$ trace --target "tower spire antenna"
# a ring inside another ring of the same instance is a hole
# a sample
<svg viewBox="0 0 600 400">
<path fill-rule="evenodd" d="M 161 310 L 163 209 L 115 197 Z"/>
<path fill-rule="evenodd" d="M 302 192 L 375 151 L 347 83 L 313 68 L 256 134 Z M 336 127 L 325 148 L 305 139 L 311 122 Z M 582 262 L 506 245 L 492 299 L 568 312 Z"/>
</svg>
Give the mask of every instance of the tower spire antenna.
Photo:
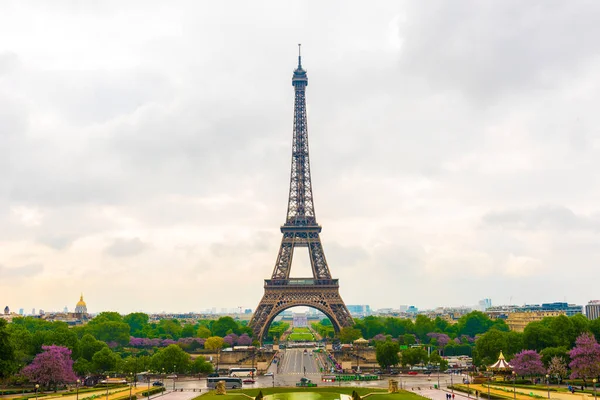
<svg viewBox="0 0 600 400">
<path fill-rule="evenodd" d="M 298 67 L 299 69 L 303 68 L 301 66 L 301 45 L 299 42 L 298 47 Z"/>
</svg>

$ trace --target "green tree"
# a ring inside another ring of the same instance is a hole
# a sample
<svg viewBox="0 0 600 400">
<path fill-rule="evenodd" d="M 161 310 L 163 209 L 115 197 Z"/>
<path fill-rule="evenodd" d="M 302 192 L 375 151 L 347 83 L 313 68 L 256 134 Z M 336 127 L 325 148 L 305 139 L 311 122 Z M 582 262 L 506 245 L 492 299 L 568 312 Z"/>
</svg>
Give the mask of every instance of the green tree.
<svg viewBox="0 0 600 400">
<path fill-rule="evenodd" d="M 193 361 L 191 367 L 192 372 L 198 374 L 198 373 L 205 374 L 213 372 L 214 369 L 212 364 L 200 356 Z"/>
<path fill-rule="evenodd" d="M 413 347 L 402 351 L 401 356 L 401 360 L 403 367 L 408 365 L 413 366 L 426 363 L 428 359 L 428 355 L 426 350 L 420 347 Z"/>
<path fill-rule="evenodd" d="M 123 322 L 127 323 L 130 327 L 131 336 L 138 337 L 144 337 L 144 329 L 148 326 L 149 318 L 147 314 L 139 312 L 131 313 L 127 315 L 123 318 Z"/>
<path fill-rule="evenodd" d="M 196 337 L 203 338 L 208 338 L 212 335 L 211 330 L 204 326 L 201 326 L 197 329 L 196 333 Z"/>
<path fill-rule="evenodd" d="M 157 328 L 159 335 L 159 337 L 164 338 L 170 338 L 176 340 L 181 337 L 182 327 L 178 320 L 174 319 L 163 319 L 159 321 Z"/>
<path fill-rule="evenodd" d="M 429 363 L 439 366 L 439 370 L 442 372 L 446 371 L 448 368 L 448 361 L 444 359 L 436 352 L 432 352 L 430 356 L 429 357 Z"/>
<path fill-rule="evenodd" d="M 339 338 L 342 343 L 351 343 L 355 340 L 361 338 L 362 334 L 360 330 L 352 327 L 344 327 L 340 330 L 339 334 Z"/>
<path fill-rule="evenodd" d="M 99 373 L 104 372 L 115 371 L 119 357 L 118 355 L 111 351 L 108 347 L 104 347 L 92 356 L 92 362 L 94 371 Z"/>
<path fill-rule="evenodd" d="M 190 337 L 194 337 L 196 330 L 195 326 L 191 324 L 188 324 L 184 325 L 181 331 L 181 337 L 185 338 Z"/>
<path fill-rule="evenodd" d="M 93 324 L 104 322 L 123 322 L 123 317 L 117 312 L 106 311 L 100 313 L 91 320 L 90 323 L 95 323 Z"/>
<path fill-rule="evenodd" d="M 5 378 L 11 375 L 15 372 L 17 366 L 17 362 L 15 350 L 13 343 L 10 339 L 9 332 L 7 328 L 7 323 L 4 319 L 0 319 L 0 378 Z"/>
<path fill-rule="evenodd" d="M 414 327 L 415 333 L 420 340 L 424 342 L 428 339 L 426 335 L 430 332 L 434 332 L 435 326 L 433 322 L 430 318 L 425 315 L 420 314 L 416 316 Z"/>
<path fill-rule="evenodd" d="M 378 363 L 382 369 L 389 370 L 393 366 L 398 364 L 400 360 L 399 355 L 399 347 L 398 343 L 389 340 L 381 342 L 378 342 L 376 346 L 376 358 Z"/>
<path fill-rule="evenodd" d="M 151 363 L 154 370 L 159 371 L 174 372 L 183 373 L 189 370 L 191 359 L 190 355 L 181 349 L 178 345 L 172 344 L 158 351 L 152 356 Z"/>
<path fill-rule="evenodd" d="M 222 337 L 216 336 L 211 337 L 207 338 L 204 345 L 205 349 L 211 350 L 215 350 L 222 349 L 225 343 Z"/>
<path fill-rule="evenodd" d="M 489 365 L 497 361 L 500 351 L 509 359 L 523 348 L 523 334 L 516 332 L 504 332 L 493 328 L 478 338 L 475 344 L 474 359 L 475 365 Z M 447 349 L 445 349 L 445 354 L 448 355 Z"/>
<path fill-rule="evenodd" d="M 542 350 L 541 353 L 542 361 L 547 368 L 550 364 L 551 360 L 556 357 L 560 358 L 568 363 L 570 361 L 568 348 L 562 346 L 560 347 L 548 347 Z"/>
<path fill-rule="evenodd" d="M 540 351 L 547 347 L 556 347 L 556 342 L 555 333 L 547 325 L 547 321 L 536 321 L 534 322 L 530 322 L 525 328 L 523 334 L 523 344 L 525 349 Z"/>
<path fill-rule="evenodd" d="M 130 339 L 130 328 L 127 323 L 110 320 L 103 318 L 96 322 L 96 318 L 88 323 L 87 328 L 88 332 L 97 339 L 106 342 L 114 341 L 121 345 L 125 345 L 129 343 Z"/>
<path fill-rule="evenodd" d="M 215 336 L 225 337 L 230 331 L 234 333 L 238 334 L 239 330 L 238 329 L 238 325 L 233 318 L 229 317 L 230 316 L 226 316 L 218 319 L 219 320 L 214 321 L 211 327 L 212 333 Z"/>
<path fill-rule="evenodd" d="M 107 347 L 106 343 L 95 339 L 91 334 L 85 334 L 80 341 L 79 345 L 80 349 L 80 356 L 87 360 L 87 361 L 91 361 L 94 354 L 101 350 L 105 347 Z"/>
</svg>

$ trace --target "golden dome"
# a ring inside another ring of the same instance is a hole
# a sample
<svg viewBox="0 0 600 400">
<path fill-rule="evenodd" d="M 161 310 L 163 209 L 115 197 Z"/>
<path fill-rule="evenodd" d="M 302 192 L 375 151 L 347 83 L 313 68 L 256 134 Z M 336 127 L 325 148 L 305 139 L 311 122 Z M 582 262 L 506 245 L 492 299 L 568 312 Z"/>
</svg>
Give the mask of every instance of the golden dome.
<svg viewBox="0 0 600 400">
<path fill-rule="evenodd" d="M 79 302 L 75 305 L 78 307 L 86 307 L 86 304 L 83 299 L 83 295 L 81 294 Z"/>
</svg>

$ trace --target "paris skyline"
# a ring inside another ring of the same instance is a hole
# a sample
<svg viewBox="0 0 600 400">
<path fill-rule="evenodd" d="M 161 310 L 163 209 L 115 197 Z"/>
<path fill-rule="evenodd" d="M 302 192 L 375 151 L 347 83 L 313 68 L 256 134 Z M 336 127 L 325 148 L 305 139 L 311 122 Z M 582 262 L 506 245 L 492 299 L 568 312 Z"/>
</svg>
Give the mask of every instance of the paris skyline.
<svg viewBox="0 0 600 400">
<path fill-rule="evenodd" d="M 384 2 L 373 5 L 308 2 L 290 7 L 274 2 L 239 4 L 235 7 L 179 2 L 175 6 L 151 2 L 83 4 L 60 1 L 51 3 L 6 2 L 0 15 L 0 50 L 0 243 L 0 300 L 16 309 L 72 307 L 82 291 L 92 311 L 197 311 L 213 306 L 255 308 L 273 269 L 286 215 L 294 97 L 290 81 L 300 42 L 310 83 L 307 89 L 308 123 L 315 208 L 327 261 L 346 304 L 369 304 L 376 309 L 410 303 L 421 307 L 472 305 L 484 297 L 499 305 L 566 301 L 583 305 L 597 297 L 593 276 L 600 257 L 597 171 L 600 166 L 600 147 L 594 115 L 600 97 L 598 71 L 600 44 L 588 39 L 597 36 L 596 4 L 437 2 Z M 309 276 L 308 256 L 297 251 L 291 275 Z"/>
</svg>

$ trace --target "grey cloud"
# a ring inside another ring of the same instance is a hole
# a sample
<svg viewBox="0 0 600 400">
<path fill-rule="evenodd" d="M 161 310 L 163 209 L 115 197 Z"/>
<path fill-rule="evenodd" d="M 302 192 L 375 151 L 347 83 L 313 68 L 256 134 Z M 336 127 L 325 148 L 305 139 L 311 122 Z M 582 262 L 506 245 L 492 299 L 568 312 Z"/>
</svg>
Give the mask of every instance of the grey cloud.
<svg viewBox="0 0 600 400">
<path fill-rule="evenodd" d="M 6 279 L 29 278 L 33 277 L 41 273 L 44 269 L 43 265 L 39 264 L 29 264 L 19 267 L 6 267 L 0 264 L 0 278 Z"/>
<path fill-rule="evenodd" d="M 529 230 L 559 230 L 563 231 L 576 230 L 596 230 L 600 229 L 600 217 L 596 216 L 592 216 L 578 215 L 569 208 L 562 206 L 539 206 L 539 207 L 528 209 L 512 209 L 501 211 L 493 211 L 486 214 L 482 217 L 482 224 L 486 227 L 498 227 L 506 229 Z"/>
<path fill-rule="evenodd" d="M 128 257 L 137 255 L 141 253 L 148 248 L 148 245 L 140 240 L 139 238 L 126 239 L 120 238 L 116 238 L 106 249 L 105 247 L 104 253 L 115 257 Z"/>
<path fill-rule="evenodd" d="M 600 27 L 597 23 L 600 6 L 597 2 L 589 1 L 576 2 L 542 1 L 522 2 L 518 1 L 484 2 L 469 0 L 454 2 L 437 1 L 424 3 L 410 3 L 399 25 L 400 36 L 403 42 L 401 53 L 401 70 L 422 77 L 433 84 L 462 91 L 480 102 L 487 103 L 501 93 L 517 90 L 528 90 L 552 87 L 555 82 L 547 74 L 563 74 L 566 67 L 576 68 L 581 62 L 592 58 L 600 49 L 598 42 L 587 38 L 600 36 Z"/>
</svg>

